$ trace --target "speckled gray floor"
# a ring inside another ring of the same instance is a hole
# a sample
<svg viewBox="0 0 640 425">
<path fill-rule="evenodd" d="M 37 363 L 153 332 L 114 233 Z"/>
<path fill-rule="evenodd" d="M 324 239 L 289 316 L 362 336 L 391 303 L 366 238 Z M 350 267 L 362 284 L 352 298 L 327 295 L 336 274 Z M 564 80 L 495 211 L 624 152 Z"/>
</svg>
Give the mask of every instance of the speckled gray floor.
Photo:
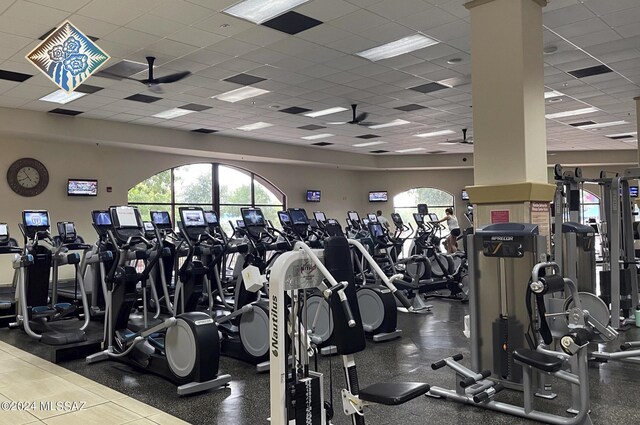
<svg viewBox="0 0 640 425">
<path fill-rule="evenodd" d="M 229 388 L 189 397 L 177 397 L 174 386 L 160 378 L 140 372 L 117 362 L 106 362 L 88 366 L 81 360 L 66 362 L 62 366 L 194 424 L 266 424 L 269 408 L 269 391 L 268 374 L 256 374 L 251 367 L 235 360 L 222 358 L 220 368 L 222 372 L 231 374 L 234 379 Z M 458 352 L 468 355 L 469 344 L 462 334 L 462 322 L 468 306 L 453 301 L 433 300 L 433 314 L 421 315 L 399 314 L 399 326 L 405 334 L 401 339 L 380 344 L 368 343 L 367 349 L 356 357 L 362 386 L 381 381 L 421 381 L 450 388 L 454 385 L 454 376 L 448 369 L 433 372 L 430 367 L 431 362 Z M 640 422 L 640 395 L 639 391 L 640 373 L 637 366 L 618 363 L 609 363 L 590 367 L 593 423 L 599 424 L 631 424 Z M 397 407 L 373 406 L 366 412 L 367 423 L 373 425 L 410 423 L 415 424 L 526 424 L 531 422 L 469 406 L 423 397 Z M 339 357 L 332 358 L 336 412 L 333 424 L 346 425 L 350 423 L 340 412 L 338 404 L 340 391 L 344 381 Z M 562 394 L 557 400 L 541 404 L 561 414 L 568 403 L 566 394 Z M 0 339 L 15 345 L 23 345 L 14 334 L 20 331 L 1 329 Z M 635 328 L 621 334 L 623 339 L 640 339 L 640 330 Z M 499 400 L 519 400 L 519 394 L 504 392 L 500 394 Z M 328 380 L 329 359 L 320 359 L 320 368 Z M 569 387 L 558 383 L 555 390 L 567 392 Z M 26 344 L 32 349 L 38 345 Z"/>
</svg>

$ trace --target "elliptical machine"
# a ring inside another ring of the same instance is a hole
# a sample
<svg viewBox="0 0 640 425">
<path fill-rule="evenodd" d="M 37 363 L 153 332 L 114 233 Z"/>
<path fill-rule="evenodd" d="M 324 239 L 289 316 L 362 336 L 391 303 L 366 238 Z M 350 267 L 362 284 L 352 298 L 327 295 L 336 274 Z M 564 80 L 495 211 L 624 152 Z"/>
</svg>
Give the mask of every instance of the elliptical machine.
<svg viewBox="0 0 640 425">
<path fill-rule="evenodd" d="M 105 279 L 108 291 L 105 327 L 105 350 L 86 357 L 87 364 L 110 359 L 115 359 L 164 377 L 178 386 L 177 395 L 186 395 L 228 385 L 231 378 L 228 374 L 218 376 L 219 356 L 219 339 L 217 325 L 206 313 L 190 312 L 166 319 L 160 324 L 135 332 L 128 329 L 129 316 L 137 298 L 136 285 L 140 283 L 145 286 L 151 270 L 160 259 L 162 250 L 161 237 L 156 227 L 156 241 L 152 242 L 145 238 L 143 224 L 138 207 L 118 206 L 109 209 L 112 225 L 106 234 L 116 250 L 114 262 Z M 140 273 L 134 265 L 130 265 L 132 260 L 137 264 L 140 260 L 145 267 Z"/>
</svg>

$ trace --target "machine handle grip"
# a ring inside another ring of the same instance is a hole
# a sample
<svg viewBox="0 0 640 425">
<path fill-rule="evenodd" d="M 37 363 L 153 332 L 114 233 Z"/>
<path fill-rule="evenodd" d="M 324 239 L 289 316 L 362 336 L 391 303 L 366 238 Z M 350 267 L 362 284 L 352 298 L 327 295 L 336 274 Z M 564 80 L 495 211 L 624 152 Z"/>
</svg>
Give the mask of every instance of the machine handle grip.
<svg viewBox="0 0 640 425">
<path fill-rule="evenodd" d="M 466 388 L 477 383 L 480 379 L 484 379 L 488 378 L 491 374 L 491 370 L 485 370 L 481 372 L 480 371 L 481 378 L 479 379 L 474 378 L 476 377 L 468 377 L 461 381 L 459 385 L 463 388 Z"/>
<path fill-rule="evenodd" d="M 473 401 L 476 403 L 481 403 L 481 402 L 486 400 L 489 398 L 489 394 L 485 391 L 482 392 L 473 396 Z"/>
<path fill-rule="evenodd" d="M 347 298 L 346 297 L 343 299 L 341 299 L 341 304 L 345 314 L 347 321 L 349 327 L 352 328 L 356 325 L 356 323 L 353 315 Z"/>
<path fill-rule="evenodd" d="M 443 359 L 436 362 L 431 365 L 432 370 L 437 370 L 447 365 L 446 360 L 447 359 Z M 463 359 L 463 355 L 459 353 L 452 356 L 451 359 L 455 361 L 459 361 Z"/>
<path fill-rule="evenodd" d="M 393 293 L 400 302 L 407 310 L 411 310 L 413 307 L 411 303 L 403 292 L 402 292 L 398 290 Z"/>
<path fill-rule="evenodd" d="M 459 361 L 463 359 L 463 355 L 460 353 L 453 355 L 452 358 L 455 361 Z"/>
</svg>

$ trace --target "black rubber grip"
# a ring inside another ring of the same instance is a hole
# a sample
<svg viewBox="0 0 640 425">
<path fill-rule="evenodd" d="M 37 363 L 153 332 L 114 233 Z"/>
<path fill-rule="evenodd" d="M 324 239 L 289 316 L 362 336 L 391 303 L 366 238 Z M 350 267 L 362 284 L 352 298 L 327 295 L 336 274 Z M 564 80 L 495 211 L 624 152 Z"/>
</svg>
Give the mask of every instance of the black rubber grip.
<svg viewBox="0 0 640 425">
<path fill-rule="evenodd" d="M 539 279 L 545 284 L 545 294 L 548 294 L 563 291 L 565 286 L 563 277 L 559 275 L 550 275 Z"/>
<path fill-rule="evenodd" d="M 399 290 L 394 293 L 396 297 L 400 302 L 406 309 L 410 309 L 412 306 L 411 302 L 407 298 L 404 293 Z"/>
<path fill-rule="evenodd" d="M 468 377 L 460 381 L 460 385 L 462 388 L 466 388 L 470 386 L 475 384 L 478 381 L 473 377 Z"/>
<path fill-rule="evenodd" d="M 482 377 L 482 379 L 485 379 L 491 376 L 492 372 L 489 370 L 483 370 L 485 371 L 481 371 L 480 374 Z"/>
<path fill-rule="evenodd" d="M 619 346 L 621 351 L 625 351 L 631 348 L 633 348 L 632 347 L 630 343 L 627 342 Z"/>
<path fill-rule="evenodd" d="M 446 366 L 446 364 L 445 360 L 439 360 L 431 365 L 432 370 L 437 370 L 445 366 Z"/>
<path fill-rule="evenodd" d="M 67 255 L 67 263 L 71 265 L 72 264 L 79 264 L 80 262 L 80 255 L 77 253 L 72 253 Z"/>
<path fill-rule="evenodd" d="M 352 328 L 356 325 L 356 323 L 349 304 L 348 299 L 345 299 L 341 301 L 341 302 L 347 321 L 349 327 Z"/>
<path fill-rule="evenodd" d="M 463 355 L 460 353 L 453 355 L 452 358 L 455 361 L 459 361 L 463 359 Z"/>
<path fill-rule="evenodd" d="M 499 383 L 495 385 L 494 384 L 493 388 L 495 392 L 496 393 L 497 393 L 505 389 L 504 385 Z"/>
<path fill-rule="evenodd" d="M 473 400 L 475 403 L 479 403 L 489 398 L 489 394 L 485 391 L 482 392 L 473 396 Z"/>
</svg>

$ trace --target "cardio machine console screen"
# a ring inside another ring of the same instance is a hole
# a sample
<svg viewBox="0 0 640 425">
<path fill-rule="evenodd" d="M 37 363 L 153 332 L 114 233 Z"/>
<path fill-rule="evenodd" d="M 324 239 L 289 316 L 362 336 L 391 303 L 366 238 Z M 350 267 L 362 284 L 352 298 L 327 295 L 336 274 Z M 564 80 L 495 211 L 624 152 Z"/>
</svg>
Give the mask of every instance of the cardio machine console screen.
<svg viewBox="0 0 640 425">
<path fill-rule="evenodd" d="M 382 237 L 384 234 L 384 232 L 381 224 L 377 222 L 371 222 L 369 225 L 371 236 L 378 237 Z"/>
<path fill-rule="evenodd" d="M 413 215 L 414 219 L 417 224 L 424 224 L 424 218 L 422 214 L 418 213 L 413 213 Z"/>
<path fill-rule="evenodd" d="M 216 225 L 218 224 L 218 218 L 216 213 L 212 211 L 206 211 L 204 213 L 207 224 Z"/>
<path fill-rule="evenodd" d="M 326 218 L 325 213 L 320 211 L 313 212 L 315 220 L 319 223 L 323 223 L 326 222 Z"/>
<path fill-rule="evenodd" d="M 152 232 L 154 231 L 154 226 L 152 222 L 146 221 L 142 224 L 144 224 L 144 227 L 145 231 Z"/>
<path fill-rule="evenodd" d="M 432 213 L 427 214 L 429 215 L 429 219 L 430 221 L 434 221 L 434 222 L 439 220 L 438 216 L 436 215 L 438 214 Z"/>
<path fill-rule="evenodd" d="M 244 228 L 246 227 L 245 224 L 243 220 L 236 220 L 236 226 L 239 228 Z"/>
<path fill-rule="evenodd" d="M 266 226 L 266 221 L 263 214 L 261 210 L 257 209 L 247 209 L 249 208 L 240 210 L 242 211 L 243 221 L 246 226 L 257 227 L 262 227 Z"/>
<path fill-rule="evenodd" d="M 0 223 L 0 237 L 4 237 L 8 236 L 8 225 L 5 223 Z"/>
<path fill-rule="evenodd" d="M 349 211 L 348 214 L 347 212 L 349 220 L 356 222 L 360 222 L 360 218 L 357 212 L 353 211 Z"/>
<path fill-rule="evenodd" d="M 67 235 L 76 233 L 74 223 L 70 222 L 66 222 L 68 223 L 65 223 L 65 229 L 64 227 L 65 232 Z"/>
<path fill-rule="evenodd" d="M 278 214 L 279 219 L 281 223 L 281 224 L 286 225 L 284 224 L 289 225 L 291 222 L 291 220 L 288 213 L 284 211 L 279 211 Z"/>
<path fill-rule="evenodd" d="M 24 211 L 24 222 L 25 226 L 30 227 L 44 227 L 49 226 L 49 219 L 48 212 L 44 211 Z"/>
<path fill-rule="evenodd" d="M 309 221 L 305 210 L 303 209 L 299 209 L 295 208 L 297 209 L 290 209 L 289 212 L 293 225 L 308 225 Z"/>
<path fill-rule="evenodd" d="M 139 223 L 137 218 L 136 209 L 128 206 L 121 206 L 115 208 L 116 215 L 120 228 L 137 228 L 141 227 Z"/>
<path fill-rule="evenodd" d="M 367 216 L 370 222 L 378 222 L 376 214 L 370 213 L 368 213 Z"/>
<path fill-rule="evenodd" d="M 153 223 L 157 225 L 171 225 L 171 221 L 170 217 L 169 212 L 165 211 L 155 211 L 151 212 L 151 218 Z"/>
<path fill-rule="evenodd" d="M 108 211 L 93 211 L 92 214 L 93 223 L 98 226 L 111 226 L 111 223 L 112 224 L 110 215 Z"/>
<path fill-rule="evenodd" d="M 392 213 L 391 216 L 392 220 L 396 225 L 401 226 L 403 225 L 403 221 L 399 213 Z"/>
<path fill-rule="evenodd" d="M 189 210 L 184 209 L 180 211 L 182 220 L 185 227 L 202 227 L 207 225 L 205 220 L 204 213 L 201 209 Z"/>
</svg>

